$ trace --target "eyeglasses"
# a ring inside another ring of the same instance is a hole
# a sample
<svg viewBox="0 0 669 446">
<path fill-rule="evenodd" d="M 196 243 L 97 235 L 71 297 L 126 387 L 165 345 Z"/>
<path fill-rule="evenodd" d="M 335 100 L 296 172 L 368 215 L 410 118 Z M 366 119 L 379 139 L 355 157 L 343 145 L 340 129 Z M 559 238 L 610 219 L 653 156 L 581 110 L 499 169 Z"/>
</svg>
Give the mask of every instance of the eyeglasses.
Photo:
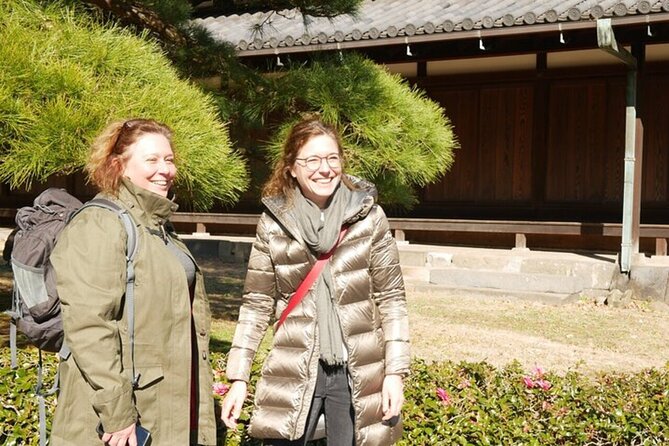
<svg viewBox="0 0 669 446">
<path fill-rule="evenodd" d="M 331 154 L 323 157 L 319 156 L 312 156 L 304 158 L 296 158 L 296 161 L 299 161 L 298 165 L 305 167 L 307 171 L 312 172 L 317 171 L 321 166 L 324 159 L 328 166 L 333 170 L 341 168 L 341 157 L 337 154 Z"/>
</svg>

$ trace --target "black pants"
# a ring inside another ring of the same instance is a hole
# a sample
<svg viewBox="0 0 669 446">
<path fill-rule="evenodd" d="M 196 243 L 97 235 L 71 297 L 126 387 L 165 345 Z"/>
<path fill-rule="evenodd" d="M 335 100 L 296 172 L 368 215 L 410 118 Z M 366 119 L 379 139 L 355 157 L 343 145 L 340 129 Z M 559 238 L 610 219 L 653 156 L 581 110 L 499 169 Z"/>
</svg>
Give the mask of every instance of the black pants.
<svg viewBox="0 0 669 446">
<path fill-rule="evenodd" d="M 355 442 L 354 429 L 354 416 L 350 388 L 348 382 L 348 374 L 345 366 L 329 367 L 319 362 L 319 366 L 314 395 L 306 423 L 305 434 L 302 438 L 292 441 L 281 439 L 276 440 L 272 439 L 264 440 L 264 446 L 299 446 L 306 445 L 316 429 L 321 412 L 325 413 L 327 446 L 354 446 Z"/>
</svg>

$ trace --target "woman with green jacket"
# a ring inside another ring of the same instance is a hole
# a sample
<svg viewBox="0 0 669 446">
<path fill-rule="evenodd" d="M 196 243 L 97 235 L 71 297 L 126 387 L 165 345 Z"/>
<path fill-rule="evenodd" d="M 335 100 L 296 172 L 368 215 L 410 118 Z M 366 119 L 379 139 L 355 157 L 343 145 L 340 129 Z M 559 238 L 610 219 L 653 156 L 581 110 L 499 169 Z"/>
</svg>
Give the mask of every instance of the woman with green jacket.
<svg viewBox="0 0 669 446">
<path fill-rule="evenodd" d="M 397 248 L 383 210 L 375 202 L 376 192 L 371 183 L 344 174 L 342 147 L 336 130 L 316 119 L 306 119 L 293 127 L 284 146 L 284 151 L 262 195 L 266 210 L 261 217 L 249 261 L 243 301 L 225 372 L 232 385 L 222 404 L 222 419 L 228 427 L 235 428 L 246 394 L 253 357 L 272 318 L 280 319 L 290 300 L 318 257 L 332 251 L 324 268 L 301 302 L 287 315 L 282 325 L 276 324 L 272 348 L 264 364 L 256 390 L 250 435 L 264 440 L 265 445 L 303 445 L 314 436 L 319 418 L 323 413 L 328 446 L 380 446 L 394 444 L 401 436 L 400 410 L 403 403 L 403 378 L 409 371 L 409 330 L 404 287 Z"/>
<path fill-rule="evenodd" d="M 176 172 L 169 128 L 153 120 L 136 119 L 111 124 L 95 142 L 87 167 L 90 181 L 100 190 L 99 196 L 114 202 L 129 212 L 137 227 L 138 249 L 135 259 L 134 312 L 134 356 L 128 338 L 128 315 L 124 296 L 126 283 L 126 231 L 115 213 L 99 207 L 84 208 L 62 232 L 51 258 L 57 277 L 57 287 L 61 302 L 65 340 L 72 354 L 60 364 L 60 391 L 51 436 L 51 445 L 87 445 L 102 444 L 135 446 L 137 424 L 150 432 L 153 446 L 214 445 L 216 441 L 211 372 L 208 347 L 211 315 L 201 272 L 187 249 L 171 230 L 169 219 L 177 207 L 167 196 Z M 138 382 L 133 386 L 133 363 Z"/>
</svg>

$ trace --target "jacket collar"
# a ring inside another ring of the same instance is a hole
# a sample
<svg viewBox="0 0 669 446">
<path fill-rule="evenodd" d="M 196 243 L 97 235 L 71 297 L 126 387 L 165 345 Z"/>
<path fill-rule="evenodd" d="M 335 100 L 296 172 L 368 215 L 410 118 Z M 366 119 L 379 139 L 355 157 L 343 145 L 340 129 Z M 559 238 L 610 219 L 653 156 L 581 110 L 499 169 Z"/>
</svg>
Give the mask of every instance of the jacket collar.
<svg viewBox="0 0 669 446">
<path fill-rule="evenodd" d="M 162 226 L 178 208 L 178 205 L 171 200 L 136 185 L 127 178 L 123 176 L 119 189 L 118 196 L 118 200 L 130 210 L 134 217 L 149 227 Z"/>
<path fill-rule="evenodd" d="M 350 225 L 363 218 L 369 213 L 377 198 L 377 190 L 373 184 L 365 180 L 348 174 L 347 177 L 355 187 L 353 190 L 353 196 L 345 212 L 344 224 Z M 262 199 L 263 204 L 266 206 L 267 210 L 281 226 L 297 240 L 303 240 L 294 214 L 292 205 L 285 196 L 281 195 L 267 197 Z"/>
</svg>

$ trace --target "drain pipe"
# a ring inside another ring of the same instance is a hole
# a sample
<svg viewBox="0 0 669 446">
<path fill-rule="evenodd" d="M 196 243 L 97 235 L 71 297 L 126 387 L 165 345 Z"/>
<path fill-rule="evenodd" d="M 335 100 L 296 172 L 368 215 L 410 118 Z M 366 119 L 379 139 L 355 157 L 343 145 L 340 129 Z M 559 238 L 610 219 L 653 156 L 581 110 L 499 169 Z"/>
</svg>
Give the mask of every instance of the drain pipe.
<svg viewBox="0 0 669 446">
<path fill-rule="evenodd" d="M 597 36 L 599 48 L 614 56 L 627 65 L 626 102 L 625 143 L 623 204 L 623 214 L 622 235 L 620 259 L 620 268 L 622 273 L 629 273 L 633 254 L 633 223 L 634 201 L 636 120 L 637 60 L 632 54 L 623 47 L 617 44 L 610 19 L 597 19 Z"/>
</svg>

